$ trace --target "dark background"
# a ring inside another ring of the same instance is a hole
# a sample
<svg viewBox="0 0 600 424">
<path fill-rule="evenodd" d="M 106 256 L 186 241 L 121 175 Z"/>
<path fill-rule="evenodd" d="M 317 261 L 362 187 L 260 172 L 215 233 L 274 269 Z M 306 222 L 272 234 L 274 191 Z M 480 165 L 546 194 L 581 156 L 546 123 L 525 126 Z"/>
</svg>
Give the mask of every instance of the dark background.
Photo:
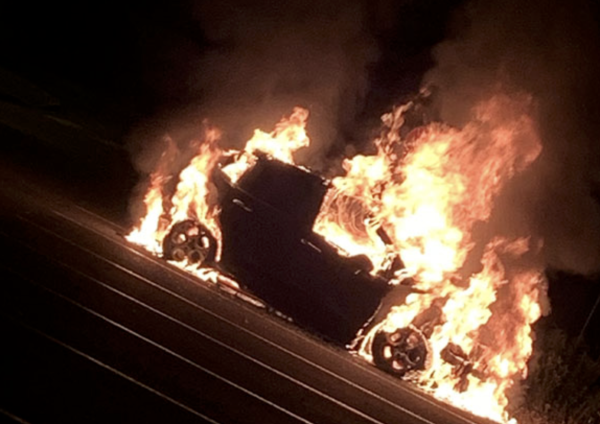
<svg viewBox="0 0 600 424">
<path fill-rule="evenodd" d="M 215 113 L 201 107 L 215 96 L 204 87 L 196 87 L 192 75 L 207 73 L 198 62 L 205 56 L 218 52 L 231 55 L 233 68 L 238 54 L 236 43 L 242 37 L 234 36 L 220 38 L 202 28 L 205 21 L 215 22 L 220 16 L 208 16 L 202 5 L 212 2 L 178 1 L 144 2 L 95 2 L 73 5 L 69 3 L 20 3 L 3 8 L 0 64 L 11 70 L 17 72 L 46 87 L 68 87 L 93 100 L 96 110 L 110 115 L 125 132 L 138 120 L 174 114 L 173 110 L 184 110 L 194 104 L 196 113 L 211 117 Z M 431 49 L 446 36 L 449 16 L 462 2 L 415 1 L 345 2 L 359 5 L 361 10 L 351 24 L 362 27 L 357 34 L 369 39 L 371 56 L 357 65 L 367 85 L 364 96 L 346 120 L 377 119 L 394 104 L 417 91 L 423 74 L 434 65 Z M 248 20 L 279 2 L 259 1 L 255 2 L 238 2 L 251 11 Z M 305 10 L 280 13 L 289 21 L 302 21 Z M 300 41 L 310 30 L 311 16 L 296 32 Z M 346 7 L 346 3 L 340 3 L 331 11 L 317 11 L 335 15 Z M 286 59 L 269 57 L 265 51 L 266 60 L 275 62 Z M 318 80 L 322 76 L 316 73 L 308 77 Z M 228 14 L 227 5 L 218 12 Z M 273 23 L 278 33 L 282 24 Z M 289 111 L 282 110 L 277 112 L 279 117 Z M 245 75 L 251 80 L 252 68 Z M 308 51 L 313 56 L 320 51 Z M 351 128 L 341 128 L 349 134 Z M 248 33 L 255 36 L 259 31 Z M 292 89 L 302 90 L 301 86 Z"/>
</svg>

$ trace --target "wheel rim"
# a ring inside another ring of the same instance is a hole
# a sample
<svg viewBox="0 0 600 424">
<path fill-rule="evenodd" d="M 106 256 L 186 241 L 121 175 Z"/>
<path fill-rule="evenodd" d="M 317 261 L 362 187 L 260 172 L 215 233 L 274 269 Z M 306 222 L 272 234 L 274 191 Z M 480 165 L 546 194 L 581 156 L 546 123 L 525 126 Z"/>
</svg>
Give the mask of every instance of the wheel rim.
<svg viewBox="0 0 600 424">
<path fill-rule="evenodd" d="M 217 241 L 207 228 L 198 222 L 193 220 L 185 220 L 175 224 L 164 239 L 163 244 L 163 254 L 165 258 L 169 260 L 182 261 L 186 260 L 191 263 L 201 266 L 215 260 L 217 245 Z"/>
<path fill-rule="evenodd" d="M 375 365 L 382 369 L 395 375 L 402 376 L 411 371 L 424 369 L 427 353 L 427 342 L 422 333 L 415 328 L 407 327 L 395 331 L 391 333 L 381 331 L 377 333 L 374 339 L 372 347 L 373 358 Z"/>
</svg>

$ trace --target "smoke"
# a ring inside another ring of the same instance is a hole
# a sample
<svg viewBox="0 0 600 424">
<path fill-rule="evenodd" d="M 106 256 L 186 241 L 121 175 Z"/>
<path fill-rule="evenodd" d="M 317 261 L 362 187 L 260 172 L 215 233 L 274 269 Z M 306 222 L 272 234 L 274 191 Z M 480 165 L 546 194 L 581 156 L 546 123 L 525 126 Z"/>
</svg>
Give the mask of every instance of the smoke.
<svg viewBox="0 0 600 424">
<path fill-rule="evenodd" d="M 468 117 L 468 110 L 478 101 L 489 96 L 492 91 L 523 92 L 531 94 L 535 103 L 535 113 L 543 144 L 543 152 L 531 169 L 514 181 L 504 194 L 497 209 L 494 224 L 504 232 L 523 235 L 534 234 L 544 238 L 543 257 L 546 266 L 585 273 L 600 269 L 600 205 L 593 195 L 600 181 L 600 103 L 600 64 L 600 49 L 596 10 L 584 0 L 564 2 L 500 0 L 495 2 L 479 1 L 471 2 L 455 15 L 451 38 L 436 47 L 434 53 L 437 65 L 426 75 L 424 82 L 439 87 L 441 119 L 460 127 Z"/>
<path fill-rule="evenodd" d="M 175 117 L 172 112 L 164 120 L 177 120 L 179 126 L 196 115 L 206 118 L 224 131 L 225 142 L 237 147 L 250 138 L 254 128 L 269 130 L 296 105 L 310 109 L 309 132 L 314 146 L 304 154 L 304 163 L 315 164 L 333 143 L 339 142 L 344 128 L 350 126 L 361 109 L 368 87 L 368 66 L 378 58 L 377 47 L 367 27 L 367 2 L 363 0 L 337 0 L 325 2 L 315 0 L 296 2 L 225 0 L 220 2 L 200 1 L 181 6 L 178 14 L 187 16 L 172 19 L 179 29 L 162 32 L 151 38 L 147 61 L 146 84 L 153 86 L 158 96 L 186 106 Z"/>
<path fill-rule="evenodd" d="M 390 6 L 390 1 L 343 0 L 290 2 L 226 0 L 218 2 L 202 1 L 171 6 L 167 13 L 157 9 L 138 32 L 143 33 L 144 81 L 162 105 L 160 114 L 133 132 L 130 145 L 138 169 L 145 175 L 153 170 L 164 146 L 163 137 L 168 133 L 182 152 L 188 152 L 190 140 L 200 135 L 205 118 L 223 129 L 226 143 L 239 147 L 257 127 L 268 130 L 297 104 L 311 111 L 308 128 L 313 144 L 298 160 L 318 170 L 323 156 L 336 143 L 344 143 L 343 134 L 356 131 L 354 120 L 362 111 L 369 86 L 369 70 L 379 54 L 374 38 L 383 27 L 389 28 L 395 24 L 379 19 L 393 13 L 376 13 Z M 424 83 L 438 86 L 442 121 L 459 126 L 465 122 L 473 105 L 497 90 L 531 93 L 545 150 L 532 168 L 505 191 L 493 220 L 503 232 L 519 235 L 533 234 L 544 238 L 544 265 L 586 273 L 600 268 L 600 212 L 591 190 L 600 186 L 599 148 L 600 118 L 599 46 L 595 12 L 586 0 L 564 2 L 500 0 L 494 2 L 474 0 L 455 14 L 449 39 L 434 48 L 435 67 L 424 77 Z"/>
<path fill-rule="evenodd" d="M 257 125 L 267 129 L 295 105 L 307 107 L 311 113 L 308 130 L 313 142 L 313 148 L 306 153 L 305 158 L 313 162 L 317 152 L 326 152 L 328 147 L 337 141 L 343 128 L 348 127 L 361 109 L 368 87 L 368 65 L 377 58 L 377 50 L 366 26 L 366 2 L 337 0 L 325 2 L 315 0 L 289 3 L 266 0 L 253 2 L 250 8 L 247 2 L 231 0 L 222 2 L 207 2 L 198 7 L 196 15 L 208 37 L 217 46 L 201 59 L 204 70 L 199 81 L 202 86 L 209 87 L 210 109 L 216 112 L 227 128 L 235 134 L 246 134 Z"/>
<path fill-rule="evenodd" d="M 150 116 L 131 130 L 128 145 L 134 165 L 144 178 L 131 199 L 132 216 L 137 217 L 140 212 L 136 207 L 146 189 L 148 175 L 158 168 L 166 146 L 165 135 L 174 143 L 177 159 L 171 161 L 167 172 L 175 176 L 196 151 L 195 147 L 201 142 L 207 122 L 221 129 L 223 147 L 240 147 L 250 138 L 255 128 L 270 131 L 283 116 L 291 113 L 294 106 L 304 106 L 311 112 L 307 128 L 312 146 L 299 152 L 298 161 L 315 169 L 323 168 L 325 155 L 335 143 L 344 144 L 343 134 L 352 132 L 356 116 L 361 113 L 368 89 L 368 69 L 380 54 L 368 24 L 374 10 L 385 6 L 385 1 L 347 0 L 293 2 L 226 0 L 217 2 L 205 0 L 145 8 L 135 19 L 140 48 L 142 80 L 149 99 Z"/>
</svg>

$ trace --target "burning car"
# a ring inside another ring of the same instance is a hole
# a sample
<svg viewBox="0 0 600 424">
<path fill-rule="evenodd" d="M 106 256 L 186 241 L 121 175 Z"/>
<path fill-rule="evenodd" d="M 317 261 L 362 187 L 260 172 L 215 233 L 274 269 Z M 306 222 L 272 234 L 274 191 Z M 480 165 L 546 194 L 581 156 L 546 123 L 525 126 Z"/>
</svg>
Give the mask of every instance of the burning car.
<svg viewBox="0 0 600 424">
<path fill-rule="evenodd" d="M 349 345 L 361 357 L 395 376 L 406 377 L 439 398 L 495 421 L 507 421 L 508 390 L 525 375 L 532 345 L 531 324 L 540 317 L 544 288 L 541 271 L 527 258 L 537 247 L 531 238 L 521 234 L 495 234 L 489 230 L 476 237 L 476 226 L 485 227 L 491 216 L 496 198 L 507 183 L 540 155 L 541 143 L 530 115 L 528 97 L 497 95 L 478 105 L 462 129 L 436 122 L 428 122 L 415 104 L 398 107 L 382 117 L 382 134 L 374 140 L 375 154 L 354 156 L 343 161 L 344 174 L 327 180 L 295 164 L 294 153 L 310 143 L 305 131 L 308 111 L 298 107 L 269 134 L 258 130 L 241 150 L 225 150 L 218 146 L 219 133 L 207 130 L 195 156 L 183 170 L 177 170 L 177 185 L 167 184 L 175 172 L 167 166 L 171 152 L 167 149 L 151 178 L 144 200 L 146 213 L 127 239 L 199 276 L 199 269 L 211 268 L 232 277 L 242 287 L 300 325 L 343 347 Z"/>
<path fill-rule="evenodd" d="M 360 330 L 366 327 L 380 306 L 382 299 L 391 289 L 390 281 L 382 276 L 391 273 L 389 269 L 379 275 L 370 275 L 373 265 L 365 255 L 342 257 L 336 248 L 312 230 L 328 188 L 328 182 L 321 177 L 302 168 L 259 154 L 256 162 L 234 184 L 219 167 L 214 170 L 212 179 L 218 189 L 219 226 L 221 231 L 221 246 L 209 229 L 199 221 L 188 219 L 175 223 L 163 240 L 163 256 L 168 260 L 216 268 L 242 284 L 243 288 L 253 293 L 299 325 L 315 332 L 330 341 L 345 347 L 354 341 Z M 427 355 L 427 341 L 421 330 L 413 325 L 391 334 L 378 331 L 373 347 L 375 364 L 385 371 L 400 376 L 410 371 L 424 369 Z M 396 270 L 401 264 L 399 260 L 389 264 Z M 215 260 L 219 248 L 221 252 L 220 260 Z M 385 239 L 385 234 L 380 231 L 381 237 Z"/>
<path fill-rule="evenodd" d="M 202 266 L 213 266 L 230 275 L 245 288 L 300 325 L 314 331 L 330 340 L 343 345 L 350 343 L 375 312 L 389 287 L 387 280 L 370 274 L 372 267 L 368 257 L 341 257 L 337 250 L 311 230 L 328 188 L 326 180 L 308 171 L 263 155 L 234 183 L 218 168 L 214 171 L 213 180 L 218 188 L 218 206 L 222 245 L 220 261 L 216 262 L 217 240 L 200 221 L 186 220 L 174 224 L 163 240 L 163 256 L 169 260 L 185 261 Z"/>
</svg>

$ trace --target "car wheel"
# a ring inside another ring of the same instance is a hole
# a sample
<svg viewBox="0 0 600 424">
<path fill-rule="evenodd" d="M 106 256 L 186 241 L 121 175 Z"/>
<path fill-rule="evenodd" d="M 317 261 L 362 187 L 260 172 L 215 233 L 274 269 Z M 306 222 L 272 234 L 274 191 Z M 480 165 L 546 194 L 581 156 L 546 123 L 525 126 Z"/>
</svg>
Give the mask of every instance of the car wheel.
<svg viewBox="0 0 600 424">
<path fill-rule="evenodd" d="M 177 223 L 173 226 L 163 241 L 163 256 L 168 260 L 182 261 L 186 260 L 193 264 L 203 265 L 211 262 L 215 260 L 217 248 L 217 241 L 207 227 L 194 220 L 186 220 Z"/>
<path fill-rule="evenodd" d="M 373 360 L 376 366 L 385 371 L 400 377 L 404 376 L 409 371 L 424 369 L 428 351 L 426 339 L 420 331 L 412 327 L 402 328 L 390 333 L 380 330 L 376 335 L 373 341 L 372 348 Z"/>
</svg>

